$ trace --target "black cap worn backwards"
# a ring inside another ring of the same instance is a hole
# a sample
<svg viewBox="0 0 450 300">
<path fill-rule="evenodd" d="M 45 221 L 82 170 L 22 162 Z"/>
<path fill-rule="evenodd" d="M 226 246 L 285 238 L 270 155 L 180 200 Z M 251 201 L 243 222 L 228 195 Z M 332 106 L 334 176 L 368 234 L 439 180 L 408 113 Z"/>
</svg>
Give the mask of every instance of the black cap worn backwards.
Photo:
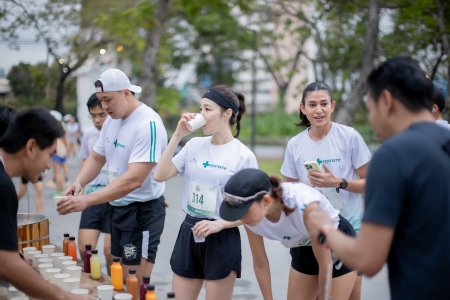
<svg viewBox="0 0 450 300">
<path fill-rule="evenodd" d="M 224 188 L 224 192 L 231 195 L 239 197 L 247 197 L 252 196 L 262 191 L 270 192 L 271 186 L 269 176 L 264 172 L 257 169 L 243 169 L 231 176 Z M 227 221 L 235 221 L 240 219 L 247 213 L 254 201 L 262 198 L 264 195 L 263 193 L 261 196 L 250 200 L 243 204 L 235 207 L 229 204 L 224 200 L 221 205 L 220 210 L 220 214 L 221 218 Z"/>
</svg>

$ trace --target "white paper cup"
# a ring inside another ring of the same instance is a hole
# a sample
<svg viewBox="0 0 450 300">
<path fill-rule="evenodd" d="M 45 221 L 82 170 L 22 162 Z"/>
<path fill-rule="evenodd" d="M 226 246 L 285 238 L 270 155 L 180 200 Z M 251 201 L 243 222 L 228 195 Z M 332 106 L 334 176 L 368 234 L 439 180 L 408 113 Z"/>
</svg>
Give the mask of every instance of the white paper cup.
<svg viewBox="0 0 450 300">
<path fill-rule="evenodd" d="M 38 268 L 39 266 L 39 265 L 44 264 L 53 264 L 53 260 L 50 258 L 43 258 L 38 260 Z"/>
<path fill-rule="evenodd" d="M 55 247 L 55 245 L 43 245 L 42 248 L 43 253 L 46 254 L 50 255 L 50 254 L 54 253 Z"/>
<path fill-rule="evenodd" d="M 54 283 L 54 275 L 59 274 L 60 274 L 61 270 L 62 269 L 56 268 L 52 268 L 50 269 L 46 269 L 44 272 L 45 275 L 44 276 L 49 282 Z"/>
<path fill-rule="evenodd" d="M 58 267 L 63 270 L 64 270 L 63 266 L 63 262 L 69 261 L 73 261 L 73 258 L 70 256 L 61 256 L 57 258 L 58 263 L 55 265 Z"/>
<path fill-rule="evenodd" d="M 114 291 L 114 286 L 110 285 L 99 285 L 101 286 L 97 286 L 98 297 L 102 299 L 103 300 L 111 300 L 113 299 Z"/>
<path fill-rule="evenodd" d="M 65 261 L 61 263 L 62 268 L 61 269 L 66 273 L 68 274 L 67 269 L 67 267 L 76 266 L 77 262 L 73 261 Z"/>
<path fill-rule="evenodd" d="M 71 277 L 70 276 L 69 274 L 57 274 L 53 276 L 54 284 L 61 289 L 65 290 L 63 280 Z"/>
<path fill-rule="evenodd" d="M 20 296 L 22 297 L 16 297 L 9 299 L 12 300 L 29 300 L 29 298 L 24 296 Z"/>
<path fill-rule="evenodd" d="M 56 207 L 57 205 L 57 203 L 62 199 L 67 198 L 67 196 L 60 196 L 56 197 L 53 197 Z"/>
<path fill-rule="evenodd" d="M 89 290 L 85 289 L 75 289 L 70 292 L 73 294 L 83 295 L 87 295 L 89 294 Z"/>
<path fill-rule="evenodd" d="M 80 279 L 78 278 L 65 278 L 67 279 L 63 279 L 64 290 L 68 292 L 73 291 L 71 290 L 79 289 L 80 281 Z"/>
<path fill-rule="evenodd" d="M 193 234 L 194 240 L 196 243 L 200 243 L 205 242 L 205 239 L 203 234 L 199 237 L 195 236 L 193 228 L 191 228 Z"/>
<path fill-rule="evenodd" d="M 13 286 L 10 286 L 8 289 L 8 299 L 11 299 L 15 297 L 23 297 L 26 295 Z"/>
<path fill-rule="evenodd" d="M 132 299 L 132 295 L 127 293 L 122 293 L 114 295 L 114 299 L 117 300 L 128 300 Z"/>
<path fill-rule="evenodd" d="M 81 273 L 82 267 L 80 266 L 71 266 L 66 268 L 67 270 L 67 274 L 69 274 L 71 278 L 81 278 Z"/>
<path fill-rule="evenodd" d="M 33 257 L 33 267 L 37 268 L 38 264 L 38 260 L 44 258 L 48 258 L 48 254 L 35 254 Z"/>
<path fill-rule="evenodd" d="M 42 277 L 43 276 L 45 279 L 45 270 L 50 269 L 51 269 L 53 268 L 53 264 L 49 263 L 45 263 L 47 264 L 42 264 L 38 265 L 38 270 Z"/>
<path fill-rule="evenodd" d="M 206 124 L 206 120 L 204 118 L 201 114 L 197 113 L 194 119 L 191 120 L 186 124 L 188 129 L 191 131 L 194 131 L 198 129 Z"/>
<path fill-rule="evenodd" d="M 32 260 L 33 264 L 33 267 L 35 267 L 34 262 L 34 256 L 38 254 L 40 254 L 43 252 L 36 250 L 34 251 L 29 251 L 28 254 L 28 258 Z"/>
<path fill-rule="evenodd" d="M 23 253 L 26 258 L 29 258 L 28 253 L 28 252 L 33 251 L 37 250 L 36 249 L 36 247 L 26 247 L 22 249 Z"/>
<path fill-rule="evenodd" d="M 65 256 L 65 254 L 63 253 L 53 253 L 49 255 L 51 256 L 50 257 L 53 261 L 53 263 L 54 265 L 59 267 L 59 262 L 58 258 L 61 257 Z"/>
</svg>

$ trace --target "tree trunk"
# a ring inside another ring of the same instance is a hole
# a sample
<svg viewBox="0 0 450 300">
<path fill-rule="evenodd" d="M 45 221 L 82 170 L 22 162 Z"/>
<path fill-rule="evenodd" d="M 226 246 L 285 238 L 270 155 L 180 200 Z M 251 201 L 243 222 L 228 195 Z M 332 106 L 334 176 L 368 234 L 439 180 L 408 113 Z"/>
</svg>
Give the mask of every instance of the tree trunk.
<svg viewBox="0 0 450 300">
<path fill-rule="evenodd" d="M 278 94 L 279 98 L 278 103 L 278 108 L 281 112 L 285 112 L 286 107 L 285 102 L 285 97 L 287 90 L 287 89 L 289 85 L 283 85 L 282 87 L 278 87 Z"/>
<path fill-rule="evenodd" d="M 447 4 L 443 4 L 441 0 L 434 0 L 437 6 L 438 12 L 437 17 L 437 21 L 442 42 L 443 50 L 447 56 L 447 70 L 448 76 L 447 91 L 448 89 L 447 95 L 447 99 L 446 103 L 447 111 L 443 113 L 443 118 L 448 118 L 447 112 L 450 105 L 450 43 L 449 32 L 447 32 L 445 24 L 445 11 L 447 7 Z"/>
<path fill-rule="evenodd" d="M 362 101 L 363 96 L 367 93 L 368 90 L 366 82 L 367 77 L 373 69 L 373 65 L 378 39 L 379 24 L 380 4 L 380 0 L 370 0 L 369 7 L 369 17 L 362 56 L 362 63 L 358 78 L 351 91 L 347 100 L 342 105 L 336 114 L 335 122 L 351 126 L 357 110 Z"/>
<path fill-rule="evenodd" d="M 158 7 L 156 12 L 157 26 L 147 31 L 147 42 L 144 50 L 141 75 L 141 84 L 143 88 L 143 93 L 140 100 L 149 106 L 154 108 L 156 104 L 157 72 L 157 56 L 160 46 L 160 42 L 163 32 L 164 27 L 168 14 L 169 0 L 158 0 Z"/>
<path fill-rule="evenodd" d="M 64 87 L 65 79 L 68 77 L 60 77 L 56 89 L 56 94 L 55 105 L 54 109 L 62 114 L 63 114 L 63 99 L 65 95 L 65 91 Z"/>
</svg>

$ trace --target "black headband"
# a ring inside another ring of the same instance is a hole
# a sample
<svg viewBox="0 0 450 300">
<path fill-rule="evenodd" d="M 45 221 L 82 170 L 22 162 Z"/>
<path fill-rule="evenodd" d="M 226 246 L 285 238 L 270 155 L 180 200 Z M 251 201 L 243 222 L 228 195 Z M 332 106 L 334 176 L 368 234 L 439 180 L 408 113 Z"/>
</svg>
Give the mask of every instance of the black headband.
<svg viewBox="0 0 450 300">
<path fill-rule="evenodd" d="M 238 108 L 235 103 L 220 92 L 214 88 L 210 88 L 203 96 L 202 98 L 206 98 L 213 101 L 219 105 L 220 106 L 226 109 L 230 108 L 234 114 L 231 115 L 235 116 L 238 112 Z"/>
</svg>

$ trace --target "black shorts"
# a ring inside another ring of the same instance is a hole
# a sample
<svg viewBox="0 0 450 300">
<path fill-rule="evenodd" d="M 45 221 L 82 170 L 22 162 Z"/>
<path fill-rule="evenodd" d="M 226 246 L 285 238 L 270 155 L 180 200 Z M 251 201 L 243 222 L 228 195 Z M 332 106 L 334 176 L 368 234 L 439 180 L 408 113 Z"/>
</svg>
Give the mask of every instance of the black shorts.
<svg viewBox="0 0 450 300">
<path fill-rule="evenodd" d="M 292 248 L 290 252 L 292 259 L 291 263 L 291 267 L 298 272 L 309 275 L 319 275 L 319 266 L 314 254 L 311 246 L 303 246 L 301 247 Z M 348 221 L 343 217 L 339 214 L 339 222 L 338 229 L 348 236 L 356 236 L 356 232 Z M 345 266 L 338 260 L 333 267 L 333 271 L 332 278 L 338 277 L 344 275 L 353 271 Z"/>
<path fill-rule="evenodd" d="M 22 176 L 21 177 L 21 183 L 26 185 L 27 184 L 30 182 Z M 40 182 L 43 180 L 42 176 L 39 176 L 37 181 Z"/>
<path fill-rule="evenodd" d="M 237 278 L 241 278 L 241 242 L 239 229 L 236 227 L 222 230 L 217 233 L 209 235 L 203 243 L 196 243 L 193 237 L 193 233 L 191 229 L 197 222 L 209 219 L 200 219 L 187 215 L 180 228 L 179 232 L 170 261 L 172 271 L 176 274 L 183 277 L 193 279 L 217 280 L 227 278 L 233 270 L 237 273 Z"/>
<path fill-rule="evenodd" d="M 145 202 L 135 202 L 126 206 L 110 206 L 111 234 L 111 254 L 116 257 L 121 257 L 122 264 L 127 265 L 140 265 L 141 261 L 141 257 L 154 264 L 156 256 L 157 249 L 160 242 L 160 237 L 163 231 L 166 213 L 164 195 L 159 198 Z"/>
<path fill-rule="evenodd" d="M 110 203 L 105 203 L 103 204 L 95 205 L 89 207 L 83 211 L 81 216 L 79 229 L 89 229 L 98 230 L 104 233 L 111 234 L 110 214 L 109 210 L 110 210 Z M 89 194 L 98 190 L 105 187 L 103 186 L 90 186 L 87 192 Z"/>
</svg>

